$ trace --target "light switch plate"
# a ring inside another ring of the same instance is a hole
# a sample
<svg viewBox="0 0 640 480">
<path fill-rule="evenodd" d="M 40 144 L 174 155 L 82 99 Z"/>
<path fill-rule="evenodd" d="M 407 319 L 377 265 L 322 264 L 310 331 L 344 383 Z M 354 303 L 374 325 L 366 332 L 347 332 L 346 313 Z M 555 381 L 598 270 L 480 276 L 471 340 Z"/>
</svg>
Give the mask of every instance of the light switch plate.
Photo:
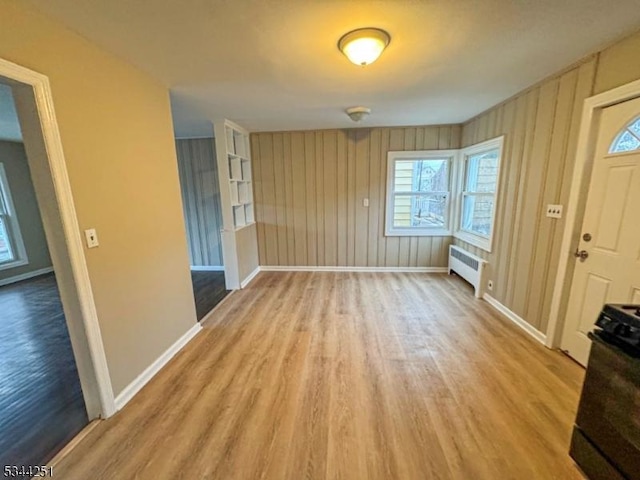
<svg viewBox="0 0 640 480">
<path fill-rule="evenodd" d="M 95 248 L 99 246 L 99 244 L 96 230 L 94 229 L 88 229 L 84 231 L 88 248 Z"/>
<path fill-rule="evenodd" d="M 363 207 L 369 207 L 369 200 L 368 198 L 364 198 L 363 201 Z"/>
<path fill-rule="evenodd" d="M 549 204 L 548 206 L 547 204 L 546 216 L 550 218 L 555 218 L 559 219 L 562 218 L 563 206 L 561 205 L 553 204 Z"/>
</svg>

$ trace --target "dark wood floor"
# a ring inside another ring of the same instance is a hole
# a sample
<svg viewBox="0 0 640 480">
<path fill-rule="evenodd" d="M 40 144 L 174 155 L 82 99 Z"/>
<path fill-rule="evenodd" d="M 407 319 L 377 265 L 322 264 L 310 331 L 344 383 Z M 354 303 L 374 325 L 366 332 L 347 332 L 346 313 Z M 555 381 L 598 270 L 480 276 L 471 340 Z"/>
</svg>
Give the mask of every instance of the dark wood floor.
<svg viewBox="0 0 640 480">
<path fill-rule="evenodd" d="M 88 423 L 84 402 L 62 307 L 54 275 L 50 274 L 34 279 L 0 287 L 0 469 L 7 465 L 42 465 L 50 459 Z"/>
<path fill-rule="evenodd" d="M 224 272 L 216 271 L 192 271 L 191 273 L 195 300 L 196 304 L 197 319 L 200 320 L 206 316 L 218 303 L 220 303 L 229 292 L 225 287 L 225 281 Z"/>
</svg>

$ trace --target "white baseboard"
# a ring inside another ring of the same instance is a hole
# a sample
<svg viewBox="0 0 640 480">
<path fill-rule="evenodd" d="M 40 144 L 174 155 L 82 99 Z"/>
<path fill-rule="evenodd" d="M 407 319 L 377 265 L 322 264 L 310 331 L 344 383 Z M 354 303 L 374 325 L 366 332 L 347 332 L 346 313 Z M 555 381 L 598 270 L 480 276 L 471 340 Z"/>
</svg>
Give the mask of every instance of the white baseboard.
<svg viewBox="0 0 640 480">
<path fill-rule="evenodd" d="M 14 283 L 36 277 L 42 275 L 50 273 L 54 271 L 53 267 L 49 267 L 37 270 L 36 270 L 22 274 L 0 280 L 0 286 L 8 285 Z"/>
<path fill-rule="evenodd" d="M 225 271 L 224 266 L 190 266 L 191 271 Z"/>
<path fill-rule="evenodd" d="M 490 295 L 484 292 L 483 298 L 484 300 L 523 330 L 540 343 L 546 346 L 546 335 L 538 330 L 527 322 L 522 318 L 502 304 Z"/>
<path fill-rule="evenodd" d="M 261 271 L 261 267 L 259 265 L 255 270 L 246 277 L 240 284 L 240 288 L 242 289 L 246 287 L 255 277 Z"/>
<path fill-rule="evenodd" d="M 385 272 L 408 273 L 448 273 L 447 267 L 365 267 L 343 266 L 260 266 L 261 271 L 293 271 L 316 272 Z"/>
<path fill-rule="evenodd" d="M 202 330 L 202 326 L 198 322 L 182 336 L 148 367 L 134 380 L 118 394 L 115 400 L 115 405 L 117 410 L 122 409 L 175 355 L 196 335 Z"/>
</svg>

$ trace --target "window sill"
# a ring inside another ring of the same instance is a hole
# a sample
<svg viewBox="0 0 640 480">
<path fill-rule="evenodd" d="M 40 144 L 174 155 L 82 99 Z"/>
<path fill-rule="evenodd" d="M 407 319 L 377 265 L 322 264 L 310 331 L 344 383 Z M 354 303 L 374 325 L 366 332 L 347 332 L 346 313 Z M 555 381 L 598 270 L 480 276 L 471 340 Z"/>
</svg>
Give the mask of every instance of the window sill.
<svg viewBox="0 0 640 480">
<path fill-rule="evenodd" d="M 405 236 L 420 237 L 435 237 L 452 236 L 452 231 L 445 229 L 437 229 L 397 229 L 389 230 L 385 231 L 385 237 L 401 237 Z"/>
<path fill-rule="evenodd" d="M 5 270 L 19 267 L 21 266 L 28 265 L 28 260 L 24 259 L 20 259 L 14 261 L 0 264 L 0 270 Z"/>
<path fill-rule="evenodd" d="M 458 231 L 454 233 L 454 238 L 458 239 L 477 247 L 491 254 L 491 239 L 484 238 L 464 231 Z"/>
</svg>

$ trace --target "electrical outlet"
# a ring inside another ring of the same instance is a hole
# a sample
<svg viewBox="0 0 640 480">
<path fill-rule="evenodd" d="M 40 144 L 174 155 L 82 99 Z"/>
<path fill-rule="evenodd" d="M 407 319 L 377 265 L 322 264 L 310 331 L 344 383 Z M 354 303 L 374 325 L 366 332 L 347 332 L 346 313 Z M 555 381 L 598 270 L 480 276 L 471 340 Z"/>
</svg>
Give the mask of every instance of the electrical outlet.
<svg viewBox="0 0 640 480">
<path fill-rule="evenodd" d="M 88 229 L 84 231 L 87 245 L 88 248 L 95 248 L 99 246 L 99 244 L 96 230 L 94 229 Z"/>
<path fill-rule="evenodd" d="M 490 291 L 494 290 L 493 289 L 494 284 L 492 280 L 489 280 L 487 286 L 488 290 Z"/>
<path fill-rule="evenodd" d="M 548 206 L 547 204 L 546 216 L 550 218 L 554 218 L 558 219 L 562 218 L 563 206 L 554 204 L 549 204 Z"/>
</svg>

